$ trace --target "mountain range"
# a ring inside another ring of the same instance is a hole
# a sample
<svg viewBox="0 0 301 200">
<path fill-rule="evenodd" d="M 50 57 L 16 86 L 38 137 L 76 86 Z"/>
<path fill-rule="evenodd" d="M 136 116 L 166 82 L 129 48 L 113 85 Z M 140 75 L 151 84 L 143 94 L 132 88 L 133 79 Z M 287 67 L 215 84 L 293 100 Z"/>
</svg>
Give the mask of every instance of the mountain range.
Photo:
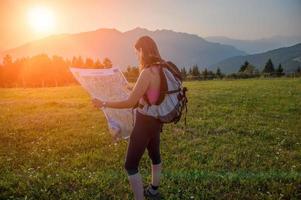
<svg viewBox="0 0 301 200">
<path fill-rule="evenodd" d="M 197 35 L 172 31 L 173 30 L 160 30 L 152 31 L 139 27 L 129 31 L 121 32 L 115 29 L 102 29 L 74 34 L 65 34 L 55 35 L 39 40 L 33 41 L 18 47 L 0 53 L 1 58 L 8 54 L 15 58 L 25 57 L 45 53 L 50 56 L 55 55 L 59 55 L 70 59 L 74 56 L 81 56 L 85 58 L 89 57 L 102 59 L 106 57 L 110 58 L 114 65 L 123 69 L 129 65 L 137 66 L 137 56 L 135 55 L 134 48 L 135 41 L 142 36 L 147 35 L 153 38 L 158 45 L 162 57 L 166 60 L 170 60 L 180 67 L 190 67 L 194 65 L 198 65 L 200 69 L 207 68 L 214 71 L 219 66 L 224 73 L 235 73 L 246 60 L 260 69 L 264 66 L 265 63 L 270 57 L 276 66 L 281 63 L 284 68 L 287 72 L 293 71 L 300 66 L 301 58 L 301 37 L 276 37 L 254 41 L 240 40 L 236 40 L 223 37 L 209 37 L 205 39 Z M 267 49 L 267 51 L 250 55 L 244 52 L 260 52 Z M 300 44 L 289 47 L 282 47 L 291 44 L 295 44 L 299 42 Z"/>
<path fill-rule="evenodd" d="M 2 57 L 7 54 L 9 54 L 14 58 L 18 58 L 26 56 L 32 56 L 38 54 L 45 53 L 49 55 L 58 55 L 69 58 L 77 56 L 96 58 L 102 59 L 106 57 L 110 58 L 115 66 L 118 66 L 122 68 L 131 65 L 137 65 L 137 58 L 134 51 L 134 42 L 141 36 L 148 35 L 154 39 L 158 45 L 162 57 L 167 60 L 171 60 L 180 67 L 190 67 L 196 64 L 201 68 L 207 67 L 222 60 L 235 56 L 246 55 L 246 53 L 230 45 L 226 45 L 207 41 L 204 39 L 196 35 L 186 33 L 182 33 L 169 30 L 160 30 L 152 31 L 139 27 L 126 32 L 121 32 L 115 29 L 99 29 L 95 31 L 85 32 L 74 34 L 64 34 L 52 36 L 25 44 L 16 48 L 5 51 L 0 55 Z"/>
<path fill-rule="evenodd" d="M 241 65 L 246 61 L 247 61 L 261 71 L 265 65 L 269 58 L 274 63 L 275 69 L 280 63 L 284 69 L 286 73 L 293 72 L 299 67 L 301 67 L 301 43 L 289 47 L 285 47 L 269 51 L 263 53 L 243 56 L 238 56 L 226 59 L 218 63 L 211 66 L 211 69 L 215 69 L 218 67 L 220 68 L 222 72 L 227 73 L 232 73 L 237 72 L 240 68 Z"/>
<path fill-rule="evenodd" d="M 241 40 L 220 36 L 212 36 L 210 37 L 206 37 L 205 39 L 211 42 L 216 42 L 218 43 L 230 45 L 235 47 L 247 53 L 248 54 L 253 54 L 265 52 L 271 50 L 277 49 L 283 47 L 288 47 L 294 45 L 298 43 L 301 43 L 301 36 L 273 36 L 273 37 L 254 40 Z"/>
</svg>

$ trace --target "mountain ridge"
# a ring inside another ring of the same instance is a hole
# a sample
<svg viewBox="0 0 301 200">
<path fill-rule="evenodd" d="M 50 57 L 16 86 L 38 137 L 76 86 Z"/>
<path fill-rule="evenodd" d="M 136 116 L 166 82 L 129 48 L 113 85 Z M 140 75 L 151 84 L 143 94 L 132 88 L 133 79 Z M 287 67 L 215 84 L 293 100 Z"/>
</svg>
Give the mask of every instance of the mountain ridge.
<svg viewBox="0 0 301 200">
<path fill-rule="evenodd" d="M 262 53 L 271 50 L 283 47 L 288 47 L 296 44 L 301 43 L 301 36 L 296 35 L 294 36 L 285 36 L 278 35 L 266 38 L 247 40 L 249 39 L 236 39 L 223 36 L 213 36 L 205 37 L 206 40 L 213 42 L 217 42 L 219 43 L 231 45 L 249 54 Z"/>
<path fill-rule="evenodd" d="M 173 61 L 180 67 L 189 67 L 196 64 L 201 68 L 207 67 L 212 64 L 230 57 L 241 55 L 245 55 L 246 53 L 232 46 L 209 42 L 200 36 L 193 34 L 180 32 L 176 32 L 172 30 L 162 29 L 158 29 L 154 31 L 139 27 L 128 31 L 122 32 L 115 29 L 102 28 L 90 31 L 72 34 L 64 34 L 52 35 L 45 38 L 26 43 L 18 47 L 5 51 L 1 53 L 2 58 L 6 54 L 10 54 L 13 58 L 17 58 L 27 56 L 32 56 L 38 54 L 45 53 L 49 55 L 59 55 L 67 58 L 71 58 L 74 56 L 97 58 L 103 59 L 105 57 L 109 57 L 115 66 L 124 67 L 128 65 L 137 65 L 137 59 L 133 47 L 136 40 L 141 36 L 148 35 L 154 39 L 158 45 L 161 54 L 164 59 Z"/>
<path fill-rule="evenodd" d="M 223 60 L 211 66 L 212 69 L 216 69 L 218 66 L 223 72 L 228 73 L 233 73 L 237 72 L 242 64 L 246 61 L 247 61 L 252 65 L 254 65 L 261 71 L 268 60 L 268 59 L 272 59 L 273 63 L 274 63 L 274 67 L 277 67 L 280 63 L 286 72 L 288 73 L 290 72 L 294 72 L 297 68 L 301 66 L 301 43 L 299 43 L 289 47 L 283 47 L 276 49 L 260 53 L 249 55 L 241 56 L 237 56 Z"/>
</svg>

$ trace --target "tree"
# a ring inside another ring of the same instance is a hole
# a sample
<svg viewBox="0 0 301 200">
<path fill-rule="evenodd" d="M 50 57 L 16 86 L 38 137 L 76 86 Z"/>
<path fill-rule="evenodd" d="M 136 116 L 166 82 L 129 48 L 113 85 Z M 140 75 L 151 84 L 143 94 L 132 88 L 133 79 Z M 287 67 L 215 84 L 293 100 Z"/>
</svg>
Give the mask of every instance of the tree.
<svg viewBox="0 0 301 200">
<path fill-rule="evenodd" d="M 202 73 L 204 79 L 207 79 L 208 77 L 208 71 L 206 67 Z"/>
<path fill-rule="evenodd" d="M 70 82 L 74 81 L 74 79 L 70 72 L 71 71 L 67 68 L 70 66 L 70 61 L 66 60 L 66 61 L 60 56 L 53 56 L 52 59 L 51 64 L 51 68 L 49 71 L 50 74 L 51 72 L 51 83 L 48 83 L 48 86 L 56 86 L 63 85 Z"/>
<path fill-rule="evenodd" d="M 90 67 L 94 67 L 95 63 L 92 59 L 86 59 L 84 63 L 81 57 L 73 57 L 72 61 L 71 61 L 60 56 L 55 55 L 50 58 L 45 54 L 42 54 L 31 57 L 20 58 L 15 60 L 14 61 L 10 55 L 6 55 L 3 59 L 3 64 L 0 63 L 0 87 L 16 87 L 20 86 L 25 87 L 30 87 L 59 86 L 66 85 L 72 83 L 76 83 L 76 81 L 72 75 L 69 68 L 70 66 L 79 67 L 85 67 L 85 65 Z M 131 73 L 139 74 L 138 68 L 132 68 Z"/>
<path fill-rule="evenodd" d="M 248 61 L 244 61 L 246 62 L 240 67 L 239 72 L 244 72 L 249 65 L 249 62 Z"/>
<path fill-rule="evenodd" d="M 274 65 L 271 59 L 269 59 L 266 64 L 263 70 L 263 73 L 273 74 L 271 73 L 275 72 Z"/>
<path fill-rule="evenodd" d="M 139 75 L 139 68 L 137 67 L 132 66 L 128 66 L 126 71 L 124 72 L 123 72 L 129 82 L 135 82 L 137 79 Z"/>
<path fill-rule="evenodd" d="M 215 78 L 215 75 L 213 71 L 209 70 L 208 70 L 207 74 L 208 73 L 207 77 L 208 79 L 212 79 Z"/>
<path fill-rule="evenodd" d="M 6 55 L 3 59 L 3 65 L 5 66 L 9 66 L 13 64 L 12 59 L 13 58 L 9 55 Z"/>
<path fill-rule="evenodd" d="M 192 68 L 190 66 L 188 74 L 192 76 Z"/>
<path fill-rule="evenodd" d="M 112 67 L 112 63 L 110 59 L 106 57 L 105 59 L 104 57 L 103 64 L 104 68 L 111 68 Z"/>
<path fill-rule="evenodd" d="M 84 64 L 83 60 L 81 56 L 77 57 L 73 57 L 72 62 L 72 66 L 77 67 L 83 67 L 84 65 Z"/>
<path fill-rule="evenodd" d="M 221 72 L 220 68 L 217 68 L 216 72 L 216 76 L 219 78 L 222 78 L 223 76 L 222 72 Z"/>
<path fill-rule="evenodd" d="M 192 67 L 192 71 L 191 75 L 194 76 L 200 76 L 200 74 L 199 69 L 197 65 L 195 65 Z"/>
<path fill-rule="evenodd" d="M 187 72 L 184 66 L 183 68 L 181 68 L 180 72 L 181 70 L 181 74 L 184 80 L 187 76 Z"/>
<path fill-rule="evenodd" d="M 85 67 L 89 68 L 93 68 L 94 67 L 94 63 L 93 59 L 88 57 L 87 59 L 86 57 L 85 63 Z"/>
<path fill-rule="evenodd" d="M 296 71 L 298 74 L 301 73 L 301 67 L 299 66 Z"/>
<path fill-rule="evenodd" d="M 104 68 L 103 64 L 98 60 L 100 59 L 97 59 L 94 64 L 95 69 L 96 68 L 101 68 L 99 69 Z"/>
<path fill-rule="evenodd" d="M 244 74 L 248 74 L 251 75 L 255 74 L 255 67 L 249 64 L 245 69 L 243 72 Z"/>
<path fill-rule="evenodd" d="M 280 76 L 284 75 L 283 71 L 284 71 L 281 64 L 279 64 L 277 69 L 276 70 L 277 75 Z"/>
</svg>

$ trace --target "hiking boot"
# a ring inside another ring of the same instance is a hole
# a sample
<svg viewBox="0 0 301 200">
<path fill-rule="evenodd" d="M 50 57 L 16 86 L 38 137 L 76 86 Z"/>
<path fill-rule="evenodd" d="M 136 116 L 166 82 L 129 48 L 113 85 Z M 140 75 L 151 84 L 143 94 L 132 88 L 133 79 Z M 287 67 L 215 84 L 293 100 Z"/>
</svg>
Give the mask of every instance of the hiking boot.
<svg viewBox="0 0 301 200">
<path fill-rule="evenodd" d="M 147 185 L 149 186 L 144 186 L 144 196 L 148 198 L 149 199 L 155 200 L 159 200 L 160 199 L 160 195 L 158 191 L 154 194 L 150 191 L 152 191 L 151 185 Z"/>
</svg>

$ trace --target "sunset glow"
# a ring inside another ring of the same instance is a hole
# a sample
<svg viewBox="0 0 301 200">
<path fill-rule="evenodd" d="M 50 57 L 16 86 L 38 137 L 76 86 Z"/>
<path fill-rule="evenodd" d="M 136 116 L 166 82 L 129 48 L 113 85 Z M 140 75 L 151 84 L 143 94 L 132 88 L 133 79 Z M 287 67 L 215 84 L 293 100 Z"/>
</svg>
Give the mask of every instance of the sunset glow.
<svg viewBox="0 0 301 200">
<path fill-rule="evenodd" d="M 55 27 L 55 18 L 53 13 L 49 8 L 45 7 L 39 7 L 38 6 L 31 8 L 28 12 L 28 22 L 31 27 L 33 30 L 34 31 L 40 33 L 46 33 L 53 32 Z"/>
</svg>

